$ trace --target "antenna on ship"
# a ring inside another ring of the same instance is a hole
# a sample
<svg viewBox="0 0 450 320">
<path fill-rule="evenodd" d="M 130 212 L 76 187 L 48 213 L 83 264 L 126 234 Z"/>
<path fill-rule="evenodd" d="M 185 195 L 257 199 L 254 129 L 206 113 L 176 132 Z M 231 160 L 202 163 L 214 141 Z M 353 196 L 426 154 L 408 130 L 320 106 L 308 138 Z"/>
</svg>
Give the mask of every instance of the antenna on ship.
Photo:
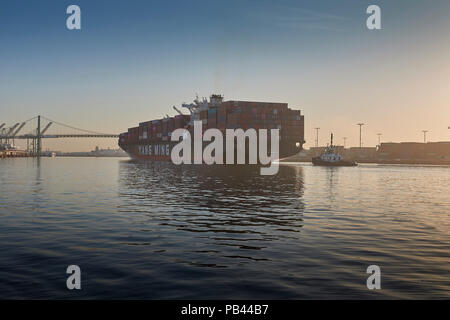
<svg viewBox="0 0 450 320">
<path fill-rule="evenodd" d="M 331 133 L 331 148 L 333 145 L 333 133 Z"/>
<path fill-rule="evenodd" d="M 175 106 L 173 106 L 173 108 L 178 114 L 183 115 L 183 113 Z"/>
</svg>

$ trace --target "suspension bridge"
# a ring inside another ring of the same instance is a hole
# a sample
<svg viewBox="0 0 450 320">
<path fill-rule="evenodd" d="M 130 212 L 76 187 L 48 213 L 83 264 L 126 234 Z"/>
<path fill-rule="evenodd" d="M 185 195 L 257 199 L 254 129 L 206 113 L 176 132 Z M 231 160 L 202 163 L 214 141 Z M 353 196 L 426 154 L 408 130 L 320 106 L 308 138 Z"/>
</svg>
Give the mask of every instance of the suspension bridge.
<svg viewBox="0 0 450 320">
<path fill-rule="evenodd" d="M 23 122 L 19 122 L 7 128 L 6 123 L 0 123 L 0 146 L 4 145 L 13 144 L 16 139 L 22 139 L 27 141 L 27 145 L 26 150 L 29 155 L 33 156 L 40 157 L 42 153 L 42 139 L 75 138 L 118 138 L 118 134 L 109 134 L 92 131 L 79 128 L 38 115 Z M 60 130 L 56 130 L 57 127 Z"/>
</svg>

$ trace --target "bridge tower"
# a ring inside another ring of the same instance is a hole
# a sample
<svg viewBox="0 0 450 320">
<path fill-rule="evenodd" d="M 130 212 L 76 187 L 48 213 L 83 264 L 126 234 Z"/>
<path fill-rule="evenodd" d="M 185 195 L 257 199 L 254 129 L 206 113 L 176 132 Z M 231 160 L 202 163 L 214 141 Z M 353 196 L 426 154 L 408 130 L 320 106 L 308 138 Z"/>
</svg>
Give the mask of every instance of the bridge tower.
<svg viewBox="0 0 450 320">
<path fill-rule="evenodd" d="M 39 157 L 41 156 L 41 138 L 40 121 L 40 114 L 38 117 L 37 134 L 37 141 L 36 156 Z"/>
</svg>

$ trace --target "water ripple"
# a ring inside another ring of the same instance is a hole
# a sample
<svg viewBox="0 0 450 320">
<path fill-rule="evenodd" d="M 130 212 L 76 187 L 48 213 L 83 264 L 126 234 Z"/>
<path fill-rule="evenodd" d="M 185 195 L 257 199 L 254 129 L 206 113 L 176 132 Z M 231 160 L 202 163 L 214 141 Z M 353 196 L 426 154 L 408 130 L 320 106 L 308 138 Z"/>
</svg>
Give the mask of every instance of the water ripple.
<svg viewBox="0 0 450 320">
<path fill-rule="evenodd" d="M 229 298 L 240 299 L 359 298 L 449 298 L 450 244 L 450 198 L 448 194 L 449 168 L 439 167 L 378 166 L 362 165 L 356 168 L 322 168 L 304 164 L 283 164 L 277 176 L 260 176 L 257 167 L 175 166 L 169 163 L 136 162 L 117 159 L 95 159 L 57 158 L 53 159 L 7 159 L 0 162 L 0 298 L 139 298 L 170 299 Z M 83 273 L 83 290 L 75 293 L 65 289 L 66 269 L 69 264 L 79 264 Z M 373 263 L 382 268 L 382 290 L 374 293 L 366 288 L 366 267 Z"/>
</svg>

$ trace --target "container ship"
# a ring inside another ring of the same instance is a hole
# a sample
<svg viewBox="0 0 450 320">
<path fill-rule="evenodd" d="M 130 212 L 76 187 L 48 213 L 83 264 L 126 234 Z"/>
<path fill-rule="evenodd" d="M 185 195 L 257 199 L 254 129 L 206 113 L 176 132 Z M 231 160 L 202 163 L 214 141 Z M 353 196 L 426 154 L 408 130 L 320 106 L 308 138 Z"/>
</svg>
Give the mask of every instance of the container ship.
<svg viewBox="0 0 450 320">
<path fill-rule="evenodd" d="M 279 129 L 279 158 L 285 158 L 296 154 L 301 151 L 304 143 L 304 117 L 299 110 L 293 110 L 289 108 L 287 103 L 260 102 L 246 101 L 225 101 L 221 95 L 213 94 L 209 100 L 204 98 L 200 101 L 198 97 L 190 104 L 183 103 L 181 107 L 188 110 L 190 114 L 183 114 L 175 105 L 173 109 L 179 114 L 173 117 L 166 115 L 166 118 L 141 122 L 138 126 L 130 128 L 125 132 L 119 135 L 119 146 L 134 159 L 144 159 L 170 161 L 172 148 L 180 141 L 171 141 L 172 132 L 177 129 L 183 128 L 189 131 L 193 138 L 194 121 L 201 121 L 203 132 L 211 128 L 219 129 L 225 135 L 227 129 L 241 129 L 245 131 L 251 128 L 256 129 L 267 129 L 270 137 L 270 129 Z"/>
</svg>

